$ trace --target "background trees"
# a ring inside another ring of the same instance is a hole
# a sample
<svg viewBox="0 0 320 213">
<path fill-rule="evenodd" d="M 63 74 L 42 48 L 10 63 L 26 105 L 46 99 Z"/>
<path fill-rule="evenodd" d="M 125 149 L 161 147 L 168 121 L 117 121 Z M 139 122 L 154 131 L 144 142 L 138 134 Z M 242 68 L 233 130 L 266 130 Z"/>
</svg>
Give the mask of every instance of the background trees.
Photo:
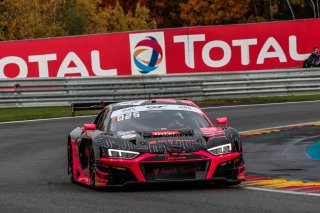
<svg viewBox="0 0 320 213">
<path fill-rule="evenodd" d="M 298 19 L 313 18 L 320 17 L 320 0 L 213 0 L 0 0 L 0 40 L 10 40 L 85 34 L 148 29 L 188 26 L 243 23 Z"/>
<path fill-rule="evenodd" d="M 236 0 L 227 0 L 223 1 L 219 0 L 210 0 L 206 1 L 200 0 L 189 0 L 185 3 L 180 3 L 181 8 L 181 12 L 180 16 L 185 26 L 186 25 L 197 25 L 220 24 L 228 24 L 232 23 L 243 22 L 245 18 L 245 14 L 248 12 L 249 4 L 250 0 L 244 0 L 240 1 Z"/>
<path fill-rule="evenodd" d="M 50 37 L 69 35 L 77 35 L 95 33 L 99 33 L 134 30 L 153 29 L 157 27 L 155 20 L 151 18 L 149 9 L 145 6 L 135 3 L 133 10 L 125 11 L 118 1 L 90 0 L 0 0 L 0 40 L 12 40 L 33 38 Z"/>
<path fill-rule="evenodd" d="M 53 0 L 42 2 L 39 0 L 28 0 L 28 4 L 25 4 L 25 1 L 19 0 L 0 0 L 0 39 L 4 40 L 20 39 L 31 38 L 64 35 L 65 33 L 55 15 L 57 7 L 57 3 Z"/>
</svg>

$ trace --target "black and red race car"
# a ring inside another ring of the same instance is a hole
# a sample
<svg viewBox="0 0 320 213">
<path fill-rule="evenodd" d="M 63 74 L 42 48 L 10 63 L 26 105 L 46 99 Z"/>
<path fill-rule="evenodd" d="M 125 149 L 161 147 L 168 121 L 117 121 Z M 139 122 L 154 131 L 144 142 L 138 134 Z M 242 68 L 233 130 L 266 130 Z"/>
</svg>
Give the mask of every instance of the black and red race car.
<svg viewBox="0 0 320 213">
<path fill-rule="evenodd" d="M 192 101 L 167 99 L 155 99 L 153 100 L 141 100 L 116 103 L 106 106 L 96 118 L 92 124 L 86 124 L 73 130 L 69 135 L 67 148 L 68 158 L 68 172 L 72 182 L 79 182 L 93 187 L 118 186 L 134 183 L 152 183 L 178 181 L 202 181 L 213 182 L 217 181 L 230 185 L 238 184 L 245 179 L 245 169 L 239 132 L 228 126 L 227 118 L 217 118 L 216 123 L 224 127 L 214 126 L 202 110 Z"/>
</svg>

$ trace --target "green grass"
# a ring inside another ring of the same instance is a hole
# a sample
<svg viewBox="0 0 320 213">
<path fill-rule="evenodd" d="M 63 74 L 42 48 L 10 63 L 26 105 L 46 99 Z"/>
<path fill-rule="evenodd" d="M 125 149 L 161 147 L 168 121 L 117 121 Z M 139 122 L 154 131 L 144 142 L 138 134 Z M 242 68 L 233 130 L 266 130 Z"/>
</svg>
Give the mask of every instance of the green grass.
<svg viewBox="0 0 320 213">
<path fill-rule="evenodd" d="M 25 120 L 39 119 L 44 118 L 48 118 L 65 117 L 72 116 L 71 107 L 31 107 L 29 108 L 0 108 L 0 122 L 8 121 Z M 75 116 L 86 115 L 93 115 L 97 114 L 100 110 L 91 110 L 87 111 L 80 111 L 75 113 Z"/>
<path fill-rule="evenodd" d="M 32 107 L 28 108 L 0 108 L 0 122 L 22 120 L 28 120 L 35 119 L 48 118 L 65 117 L 72 116 L 71 107 Z M 195 102 L 201 106 L 216 106 L 238 104 L 263 103 L 287 102 L 306 101 L 320 100 L 320 95 L 308 95 L 306 96 L 294 96 L 272 97 L 266 97 L 244 98 L 240 98 L 224 99 L 199 101 Z M 75 113 L 75 116 L 86 115 L 96 115 L 100 110 L 90 110 L 88 111 L 79 111 Z"/>
</svg>

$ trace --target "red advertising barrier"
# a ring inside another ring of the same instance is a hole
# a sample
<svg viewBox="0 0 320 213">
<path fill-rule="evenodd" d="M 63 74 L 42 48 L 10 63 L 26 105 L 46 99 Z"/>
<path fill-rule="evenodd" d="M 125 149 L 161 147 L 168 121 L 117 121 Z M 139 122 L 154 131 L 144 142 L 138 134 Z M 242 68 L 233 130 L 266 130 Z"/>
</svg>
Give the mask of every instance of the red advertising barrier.
<svg viewBox="0 0 320 213">
<path fill-rule="evenodd" d="M 320 45 L 316 26 L 320 26 L 320 19 L 252 24 L 182 28 L 148 31 L 118 33 L 82 36 L 16 41 L 0 42 L 0 78 L 36 78 L 40 77 L 101 76 L 164 74 L 234 71 L 257 70 L 302 67 L 302 62 L 312 51 L 314 46 Z"/>
</svg>

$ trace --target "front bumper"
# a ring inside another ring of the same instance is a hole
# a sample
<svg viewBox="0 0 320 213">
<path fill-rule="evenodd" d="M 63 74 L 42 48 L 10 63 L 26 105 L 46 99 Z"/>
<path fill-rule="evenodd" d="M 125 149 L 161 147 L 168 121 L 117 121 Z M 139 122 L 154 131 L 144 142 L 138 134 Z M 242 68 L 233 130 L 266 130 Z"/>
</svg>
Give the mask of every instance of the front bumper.
<svg viewBox="0 0 320 213">
<path fill-rule="evenodd" d="M 245 168 L 242 153 L 235 152 L 233 153 L 215 156 L 205 151 L 194 152 L 191 159 L 175 157 L 166 157 L 166 159 L 157 159 L 158 154 L 143 154 L 132 160 L 118 159 L 104 158 L 96 159 L 96 186 L 121 186 L 136 183 L 149 183 L 170 182 L 211 181 L 221 180 L 230 181 L 240 181 L 245 180 Z"/>
</svg>

